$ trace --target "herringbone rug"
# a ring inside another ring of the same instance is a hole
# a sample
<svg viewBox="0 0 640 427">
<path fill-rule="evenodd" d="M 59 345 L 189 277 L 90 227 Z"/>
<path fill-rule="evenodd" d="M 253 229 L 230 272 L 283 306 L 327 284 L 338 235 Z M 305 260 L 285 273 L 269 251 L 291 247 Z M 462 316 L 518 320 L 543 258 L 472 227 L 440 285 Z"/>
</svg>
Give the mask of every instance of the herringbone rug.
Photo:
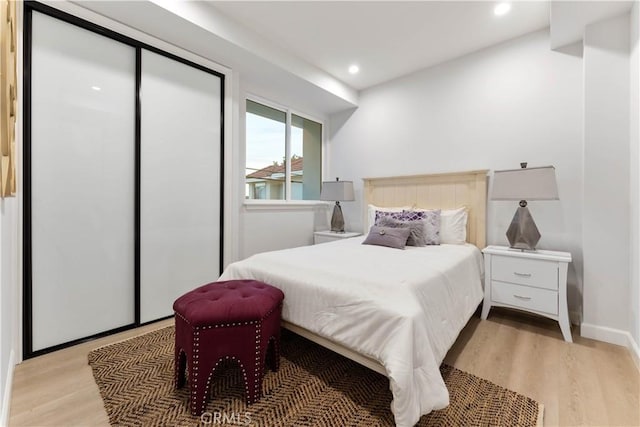
<svg viewBox="0 0 640 427">
<path fill-rule="evenodd" d="M 168 327 L 125 341 L 94 350 L 88 356 L 112 426 L 205 426 L 226 425 L 287 426 L 393 426 L 393 417 L 390 411 L 391 394 L 385 377 L 290 332 L 283 331 L 280 370 L 276 373 L 267 370 L 263 384 L 263 397 L 259 402 L 250 406 L 245 405 L 240 371 L 230 364 L 216 373 L 211 396 L 206 409 L 210 414 L 202 418 L 189 415 L 188 386 L 175 391 L 173 380 L 174 327 Z M 532 426 L 542 422 L 542 406 L 531 399 L 444 364 L 441 371 L 450 393 L 450 406 L 443 410 L 435 411 L 422 417 L 418 426 Z"/>
</svg>

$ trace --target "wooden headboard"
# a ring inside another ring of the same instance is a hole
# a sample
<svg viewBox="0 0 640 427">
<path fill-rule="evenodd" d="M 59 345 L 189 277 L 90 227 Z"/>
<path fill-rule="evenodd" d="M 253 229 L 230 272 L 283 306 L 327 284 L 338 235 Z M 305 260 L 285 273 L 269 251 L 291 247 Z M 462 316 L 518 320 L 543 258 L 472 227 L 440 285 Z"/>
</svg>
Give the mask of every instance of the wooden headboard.
<svg viewBox="0 0 640 427">
<path fill-rule="evenodd" d="M 467 234 L 467 241 L 483 250 L 486 243 L 486 208 L 487 186 L 487 169 L 474 171 L 421 175 L 372 178 L 364 178 L 364 201 L 363 206 L 365 227 L 367 223 L 367 205 L 371 204 L 382 207 L 410 206 L 415 208 L 432 209 L 452 209 L 464 206 L 468 211 Z"/>
</svg>

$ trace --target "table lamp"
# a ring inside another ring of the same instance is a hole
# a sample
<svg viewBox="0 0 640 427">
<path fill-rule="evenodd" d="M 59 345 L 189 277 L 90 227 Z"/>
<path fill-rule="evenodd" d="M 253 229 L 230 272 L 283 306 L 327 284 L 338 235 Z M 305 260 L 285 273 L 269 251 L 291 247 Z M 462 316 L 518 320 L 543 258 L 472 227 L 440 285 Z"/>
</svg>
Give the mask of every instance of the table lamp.
<svg viewBox="0 0 640 427">
<path fill-rule="evenodd" d="M 335 204 L 331 221 L 331 231 L 334 232 L 344 233 L 344 220 L 340 203 L 340 201 L 354 201 L 353 181 L 341 181 L 337 177 L 335 181 L 326 181 L 322 183 L 320 198 L 321 200 L 330 201 L 335 201 Z"/>
<path fill-rule="evenodd" d="M 527 168 L 527 163 L 521 163 L 521 169 L 494 171 L 491 200 L 519 200 L 520 202 L 506 234 L 511 248 L 523 250 L 534 250 L 541 236 L 539 231 L 527 207 L 527 200 L 559 200 L 555 174 L 555 167 L 549 166 Z"/>
</svg>

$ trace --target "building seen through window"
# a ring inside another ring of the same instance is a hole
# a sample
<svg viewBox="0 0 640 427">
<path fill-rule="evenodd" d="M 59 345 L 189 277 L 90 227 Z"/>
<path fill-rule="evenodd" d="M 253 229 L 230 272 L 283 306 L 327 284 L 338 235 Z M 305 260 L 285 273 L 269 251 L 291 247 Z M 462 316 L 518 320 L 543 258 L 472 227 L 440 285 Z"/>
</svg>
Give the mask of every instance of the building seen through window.
<svg viewBox="0 0 640 427">
<path fill-rule="evenodd" d="M 286 144 L 287 112 L 249 100 L 247 100 L 246 129 L 246 198 L 268 200 L 318 200 L 320 195 L 321 175 L 322 124 L 291 113 L 290 164 L 290 194 L 286 194 L 287 184 Z"/>
</svg>

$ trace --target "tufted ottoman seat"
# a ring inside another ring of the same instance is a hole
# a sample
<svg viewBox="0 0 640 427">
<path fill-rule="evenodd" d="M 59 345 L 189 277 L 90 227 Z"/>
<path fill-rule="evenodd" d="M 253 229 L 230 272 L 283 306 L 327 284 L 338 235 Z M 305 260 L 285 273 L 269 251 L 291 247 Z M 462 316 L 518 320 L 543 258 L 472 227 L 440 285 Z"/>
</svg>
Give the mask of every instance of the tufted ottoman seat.
<svg viewBox="0 0 640 427">
<path fill-rule="evenodd" d="M 284 295 L 282 291 L 264 283 L 253 280 L 232 280 L 207 284 L 187 293 L 176 300 L 173 306 L 175 314 L 175 381 L 178 388 L 184 386 L 187 366 L 189 371 L 191 411 L 193 415 L 201 415 L 205 408 L 211 380 L 216 368 L 224 359 L 231 359 L 239 364 L 244 378 L 246 398 L 248 405 L 260 399 L 265 361 L 274 372 L 279 365 L 280 325 L 282 303 Z"/>
</svg>

